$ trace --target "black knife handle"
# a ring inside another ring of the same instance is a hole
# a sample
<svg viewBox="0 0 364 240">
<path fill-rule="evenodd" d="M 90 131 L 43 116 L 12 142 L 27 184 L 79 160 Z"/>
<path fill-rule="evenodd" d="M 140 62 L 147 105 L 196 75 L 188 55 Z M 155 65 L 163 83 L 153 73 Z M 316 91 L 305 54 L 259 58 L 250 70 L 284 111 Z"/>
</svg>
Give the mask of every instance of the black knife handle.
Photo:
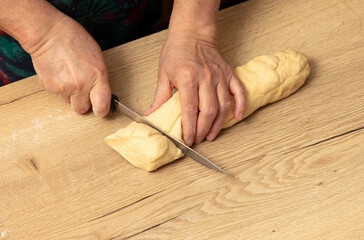
<svg viewBox="0 0 364 240">
<path fill-rule="evenodd" d="M 115 100 L 119 101 L 118 97 L 116 95 L 112 94 L 111 99 L 110 108 L 110 112 L 115 112 L 116 110 L 116 105 L 114 100 Z"/>
</svg>

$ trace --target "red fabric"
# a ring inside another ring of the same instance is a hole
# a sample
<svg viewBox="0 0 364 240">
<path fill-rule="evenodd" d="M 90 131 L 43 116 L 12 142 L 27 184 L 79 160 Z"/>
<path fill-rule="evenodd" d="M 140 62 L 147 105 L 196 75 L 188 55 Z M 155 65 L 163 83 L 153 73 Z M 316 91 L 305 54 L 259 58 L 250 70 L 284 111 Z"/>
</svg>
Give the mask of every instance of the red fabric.
<svg viewBox="0 0 364 240">
<path fill-rule="evenodd" d="M 10 82 L 9 78 L 8 77 L 4 72 L 0 70 L 0 80 L 3 84 L 4 85 L 11 83 Z"/>
<path fill-rule="evenodd" d="M 147 3 L 147 0 L 145 0 L 142 4 L 130 12 L 128 17 L 124 22 L 125 25 L 128 25 L 139 20 L 142 15 Z"/>
<path fill-rule="evenodd" d="M 105 20 L 110 20 L 114 19 L 119 18 L 119 16 L 113 13 L 108 13 L 104 15 L 103 18 Z"/>
</svg>

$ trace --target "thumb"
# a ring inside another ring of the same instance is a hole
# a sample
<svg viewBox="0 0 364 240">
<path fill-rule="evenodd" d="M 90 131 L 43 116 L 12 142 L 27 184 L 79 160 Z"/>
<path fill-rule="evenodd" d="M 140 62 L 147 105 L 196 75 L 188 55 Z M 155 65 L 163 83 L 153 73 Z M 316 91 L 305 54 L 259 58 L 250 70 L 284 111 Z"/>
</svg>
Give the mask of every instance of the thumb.
<svg viewBox="0 0 364 240">
<path fill-rule="evenodd" d="M 163 104 L 172 96 L 172 91 L 173 89 L 170 83 L 169 79 L 167 75 L 163 73 L 161 73 L 159 79 L 158 84 L 153 102 L 143 115 L 147 116 L 155 111 Z"/>
<path fill-rule="evenodd" d="M 111 91 L 109 83 L 107 73 L 106 76 L 101 77 L 101 79 L 97 79 L 93 87 L 90 92 L 90 98 L 92 106 L 92 109 L 95 115 L 98 116 L 102 117 L 106 116 L 109 111 L 110 107 L 111 97 Z"/>
</svg>

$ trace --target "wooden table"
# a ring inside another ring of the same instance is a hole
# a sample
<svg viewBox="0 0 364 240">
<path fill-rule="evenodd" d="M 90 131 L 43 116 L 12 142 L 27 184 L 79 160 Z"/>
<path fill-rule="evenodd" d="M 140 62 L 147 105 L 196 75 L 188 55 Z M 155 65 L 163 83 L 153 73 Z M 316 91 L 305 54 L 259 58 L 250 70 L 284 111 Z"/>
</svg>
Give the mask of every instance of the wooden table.
<svg viewBox="0 0 364 240">
<path fill-rule="evenodd" d="M 0 88 L 0 239 L 25 240 L 48 239 L 83 239 L 270 239 L 364 239 L 364 34 L 363 29 L 364 3 L 360 0 L 291 0 L 257 0 L 247 2 L 222 11 L 219 16 L 219 47 L 226 60 L 233 66 L 244 64 L 252 57 L 285 49 L 300 50 L 308 56 L 312 71 L 306 84 L 291 97 L 261 109 L 244 121 L 222 132 L 216 141 L 203 143 L 194 147 L 229 172 L 225 175 L 210 170 L 186 157 L 151 173 L 135 168 L 104 143 L 103 138 L 131 122 L 128 118 L 114 114 L 105 119 L 94 117 L 92 113 L 81 116 L 72 112 L 68 104 L 60 102 L 58 97 L 43 90 L 34 77 Z M 145 38 L 105 51 L 112 89 L 124 103 L 142 113 L 152 101 L 156 84 L 159 52 L 167 34 L 163 31 Z"/>
</svg>

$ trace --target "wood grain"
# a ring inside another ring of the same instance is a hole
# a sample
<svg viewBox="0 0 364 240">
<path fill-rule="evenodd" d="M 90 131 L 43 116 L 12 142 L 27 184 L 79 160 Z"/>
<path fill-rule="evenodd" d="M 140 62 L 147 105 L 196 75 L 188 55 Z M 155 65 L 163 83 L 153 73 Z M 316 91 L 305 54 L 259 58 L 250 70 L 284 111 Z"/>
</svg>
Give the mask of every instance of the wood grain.
<svg viewBox="0 0 364 240">
<path fill-rule="evenodd" d="M 81 116 L 72 112 L 68 104 L 60 102 L 56 96 L 43 90 L 34 77 L 0 88 L 0 231 L 6 231 L 6 237 L 13 240 L 70 239 L 262 239 L 364 239 L 364 158 L 364 67 L 364 39 L 363 28 L 364 4 L 358 0 L 345 1 L 339 0 L 306 1 L 263 0 L 246 2 L 219 12 L 219 47 L 225 59 L 233 66 L 244 64 L 253 57 L 285 49 L 301 51 L 308 57 L 312 71 L 306 83 L 299 91 L 288 98 L 259 110 L 244 121 L 222 132 L 216 141 L 202 143 L 194 148 L 227 170 L 228 174 L 223 175 L 208 169 L 185 157 L 151 173 L 135 168 L 104 143 L 103 138 L 131 122 L 126 117 L 113 114 L 104 119 L 94 117 L 91 113 Z M 152 101 L 156 83 L 159 53 L 167 33 L 163 31 L 104 52 L 108 67 L 112 89 L 124 103 L 142 113 Z"/>
</svg>

